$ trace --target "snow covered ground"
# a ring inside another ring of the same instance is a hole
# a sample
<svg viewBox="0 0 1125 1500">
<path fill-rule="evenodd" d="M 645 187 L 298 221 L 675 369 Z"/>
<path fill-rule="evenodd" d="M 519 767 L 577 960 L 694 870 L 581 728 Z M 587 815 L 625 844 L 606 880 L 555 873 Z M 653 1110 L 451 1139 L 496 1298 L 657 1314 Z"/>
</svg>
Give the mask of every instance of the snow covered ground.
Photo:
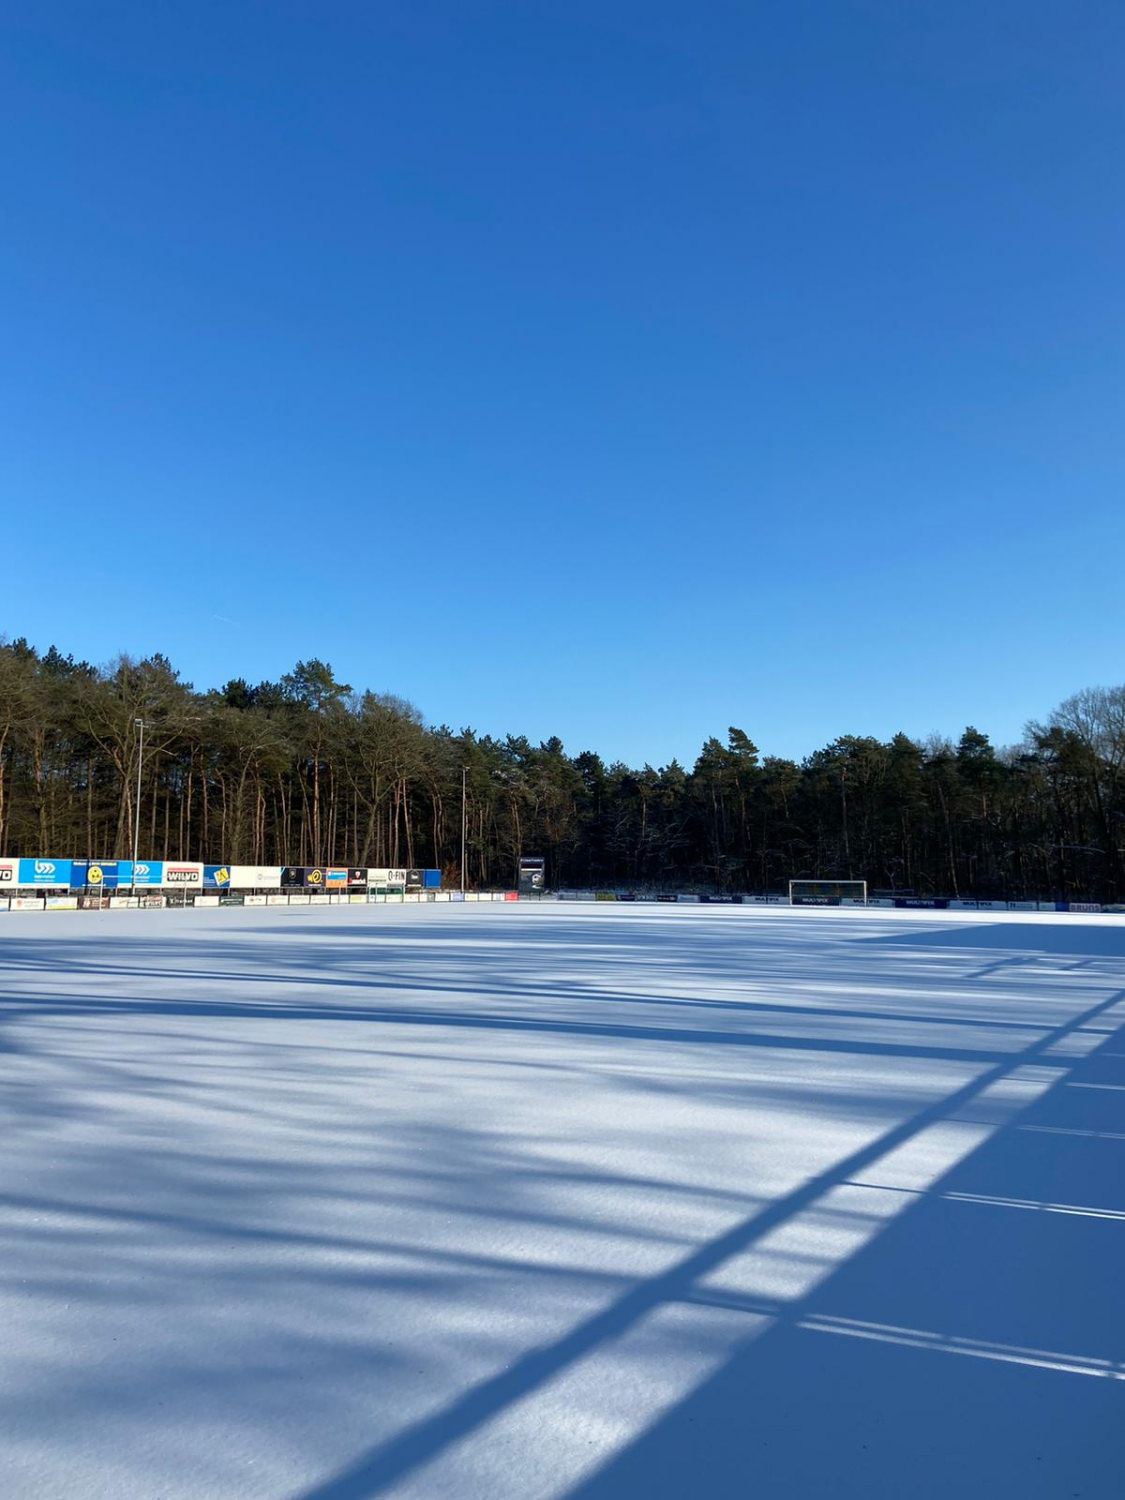
<svg viewBox="0 0 1125 1500">
<path fill-rule="evenodd" d="M 0 1493 L 8 1500 L 432 1497 L 499 1500 L 533 1497 L 1083 1497 L 1121 1496 L 1125 1336 L 1125 920 L 1117 918 L 774 909 L 539 905 L 0 915 Z"/>
</svg>

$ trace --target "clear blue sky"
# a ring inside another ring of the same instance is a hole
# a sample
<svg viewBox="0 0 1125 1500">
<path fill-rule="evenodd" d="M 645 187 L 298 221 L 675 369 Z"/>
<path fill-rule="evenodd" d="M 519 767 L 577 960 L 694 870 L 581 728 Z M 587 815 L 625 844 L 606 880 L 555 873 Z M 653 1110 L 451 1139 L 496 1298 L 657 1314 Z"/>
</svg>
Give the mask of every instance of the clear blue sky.
<svg viewBox="0 0 1125 1500">
<path fill-rule="evenodd" d="M 1125 348 L 1125 10 L 1118 0 L 819 0 L 619 3 L 600 0 L 67 4 L 9 4 L 1 65 L 0 468 L 0 630 L 96 660 L 162 649 L 199 686 L 281 675 L 299 658 L 326 657 L 346 681 L 411 697 L 431 721 L 547 737 L 636 762 L 692 761 L 704 736 L 743 726 L 766 752 L 800 756 L 842 733 L 951 732 L 971 721 L 1003 743 L 1077 687 L 1125 678 L 1122 613 Z"/>
</svg>

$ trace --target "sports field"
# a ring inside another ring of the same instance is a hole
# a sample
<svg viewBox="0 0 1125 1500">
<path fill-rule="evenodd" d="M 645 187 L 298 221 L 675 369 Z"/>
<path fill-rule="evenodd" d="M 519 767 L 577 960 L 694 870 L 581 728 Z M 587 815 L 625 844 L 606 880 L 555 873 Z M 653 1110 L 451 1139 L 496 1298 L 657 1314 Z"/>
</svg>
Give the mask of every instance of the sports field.
<svg viewBox="0 0 1125 1500">
<path fill-rule="evenodd" d="M 0 915 L 0 1491 L 7 1500 L 163 1500 L 608 1497 L 1038 1497 L 1119 1500 L 1125 1362 L 1125 919 L 817 909 L 490 905 Z"/>
</svg>

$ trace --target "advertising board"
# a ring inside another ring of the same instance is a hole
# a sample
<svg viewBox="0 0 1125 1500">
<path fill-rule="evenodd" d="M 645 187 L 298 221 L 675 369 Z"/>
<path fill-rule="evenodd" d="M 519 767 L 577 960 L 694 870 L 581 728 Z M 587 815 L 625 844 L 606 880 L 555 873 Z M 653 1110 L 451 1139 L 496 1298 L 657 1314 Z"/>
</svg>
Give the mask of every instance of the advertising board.
<svg viewBox="0 0 1125 1500">
<path fill-rule="evenodd" d="M 162 866 L 161 887 L 179 889 L 203 887 L 203 863 L 165 861 Z"/>
<path fill-rule="evenodd" d="M 229 888 L 231 884 L 231 870 L 229 866 L 225 865 L 203 864 L 203 885 L 205 889 L 214 890 L 223 890 Z"/>
<path fill-rule="evenodd" d="M 16 858 L 6 860 L 0 860 L 0 891 L 11 890 L 18 886 L 19 862 Z"/>
<path fill-rule="evenodd" d="M 36 859 L 21 858 L 19 862 L 18 884 L 23 887 L 69 888 L 72 860 Z"/>
<path fill-rule="evenodd" d="M 260 889 L 264 890 L 279 889 L 282 884 L 282 866 L 247 866 L 232 865 L 230 872 L 230 888 L 235 889 Z"/>
</svg>

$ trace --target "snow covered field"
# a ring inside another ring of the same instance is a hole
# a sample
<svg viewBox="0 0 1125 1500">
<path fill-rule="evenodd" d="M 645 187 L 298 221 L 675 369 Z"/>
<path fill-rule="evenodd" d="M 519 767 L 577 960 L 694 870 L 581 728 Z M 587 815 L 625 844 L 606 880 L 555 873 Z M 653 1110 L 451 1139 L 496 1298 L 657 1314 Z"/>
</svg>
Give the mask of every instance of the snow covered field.
<svg viewBox="0 0 1125 1500">
<path fill-rule="evenodd" d="M 0 917 L 0 1493 L 8 1500 L 445 1497 L 461 1500 L 634 1497 L 1120 1497 L 1125 1387 L 1125 921 L 1119 918 L 774 909 L 547 905 L 8 915 Z"/>
</svg>

